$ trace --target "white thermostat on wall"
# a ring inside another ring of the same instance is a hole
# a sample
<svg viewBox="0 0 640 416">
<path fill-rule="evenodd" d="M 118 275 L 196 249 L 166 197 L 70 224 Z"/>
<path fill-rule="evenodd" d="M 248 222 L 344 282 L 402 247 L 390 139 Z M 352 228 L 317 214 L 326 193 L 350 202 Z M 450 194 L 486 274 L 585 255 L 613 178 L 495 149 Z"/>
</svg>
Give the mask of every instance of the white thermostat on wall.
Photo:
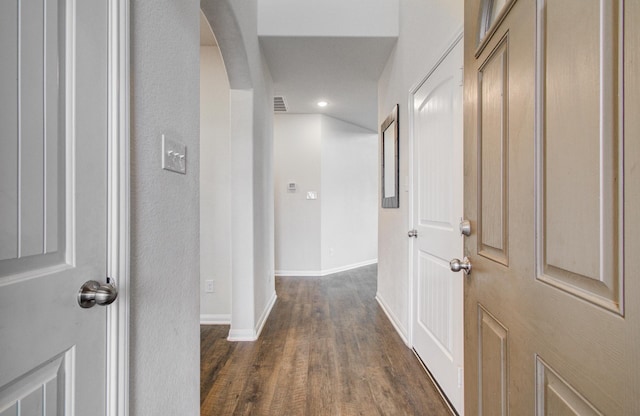
<svg viewBox="0 0 640 416">
<path fill-rule="evenodd" d="M 295 192 L 297 189 L 297 184 L 294 182 L 289 182 L 287 186 L 287 190 L 290 192 Z"/>
</svg>

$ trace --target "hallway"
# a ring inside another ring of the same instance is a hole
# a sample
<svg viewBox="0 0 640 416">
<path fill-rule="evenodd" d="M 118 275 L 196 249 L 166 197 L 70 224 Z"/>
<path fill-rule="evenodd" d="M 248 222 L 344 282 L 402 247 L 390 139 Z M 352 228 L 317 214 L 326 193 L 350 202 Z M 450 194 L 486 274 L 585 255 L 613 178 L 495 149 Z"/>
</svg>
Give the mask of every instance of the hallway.
<svg viewBox="0 0 640 416">
<path fill-rule="evenodd" d="M 377 266 L 373 265 L 324 277 L 279 277 L 276 281 L 278 300 L 257 342 L 226 342 L 228 326 L 201 326 L 201 415 L 450 415 L 449 411 L 411 350 L 406 347 L 375 300 Z"/>
</svg>

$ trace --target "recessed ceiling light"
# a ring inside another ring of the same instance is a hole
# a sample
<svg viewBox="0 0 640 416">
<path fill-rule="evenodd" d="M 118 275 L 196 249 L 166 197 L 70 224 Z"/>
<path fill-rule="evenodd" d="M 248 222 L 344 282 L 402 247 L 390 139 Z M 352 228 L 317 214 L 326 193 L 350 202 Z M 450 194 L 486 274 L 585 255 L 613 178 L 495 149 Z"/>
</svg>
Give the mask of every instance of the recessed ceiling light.
<svg viewBox="0 0 640 416">
<path fill-rule="evenodd" d="M 320 107 L 325 107 L 329 104 L 325 101 L 320 101 L 316 104 Z"/>
</svg>

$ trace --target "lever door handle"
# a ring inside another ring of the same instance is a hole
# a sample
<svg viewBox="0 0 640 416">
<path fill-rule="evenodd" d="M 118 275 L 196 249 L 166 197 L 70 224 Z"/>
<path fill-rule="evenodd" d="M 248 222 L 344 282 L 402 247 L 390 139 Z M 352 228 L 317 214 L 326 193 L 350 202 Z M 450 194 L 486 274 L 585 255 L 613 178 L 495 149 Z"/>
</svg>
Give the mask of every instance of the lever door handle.
<svg viewBox="0 0 640 416">
<path fill-rule="evenodd" d="M 411 229 L 413 230 L 408 231 L 408 237 L 413 238 L 417 238 L 418 234 L 418 231 L 415 229 Z"/>
<path fill-rule="evenodd" d="M 96 304 L 105 306 L 111 304 L 117 299 L 118 291 L 116 287 L 109 283 L 102 284 L 94 280 L 89 280 L 83 284 L 78 293 L 78 303 L 83 308 L 90 308 L 96 305 Z"/>
</svg>

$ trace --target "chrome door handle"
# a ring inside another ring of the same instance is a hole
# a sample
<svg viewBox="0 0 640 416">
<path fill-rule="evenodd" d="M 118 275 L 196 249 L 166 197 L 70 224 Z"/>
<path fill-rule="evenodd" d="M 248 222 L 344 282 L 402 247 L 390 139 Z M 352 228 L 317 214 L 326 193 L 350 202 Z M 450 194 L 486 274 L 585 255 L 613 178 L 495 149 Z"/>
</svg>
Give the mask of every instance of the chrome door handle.
<svg viewBox="0 0 640 416">
<path fill-rule="evenodd" d="M 83 308 L 91 308 L 96 304 L 105 306 L 111 304 L 117 299 L 118 291 L 116 287 L 109 283 L 102 284 L 93 280 L 89 280 L 83 284 L 78 293 L 78 303 Z"/>
<path fill-rule="evenodd" d="M 471 274 L 472 266 L 470 260 L 465 256 L 461 262 L 459 259 L 455 258 L 450 261 L 450 267 L 451 271 L 456 272 L 458 272 L 462 270 L 466 275 Z"/>
<path fill-rule="evenodd" d="M 417 238 L 418 234 L 418 231 L 415 229 L 411 229 L 413 230 L 408 231 L 408 237 L 410 237 Z"/>
</svg>

